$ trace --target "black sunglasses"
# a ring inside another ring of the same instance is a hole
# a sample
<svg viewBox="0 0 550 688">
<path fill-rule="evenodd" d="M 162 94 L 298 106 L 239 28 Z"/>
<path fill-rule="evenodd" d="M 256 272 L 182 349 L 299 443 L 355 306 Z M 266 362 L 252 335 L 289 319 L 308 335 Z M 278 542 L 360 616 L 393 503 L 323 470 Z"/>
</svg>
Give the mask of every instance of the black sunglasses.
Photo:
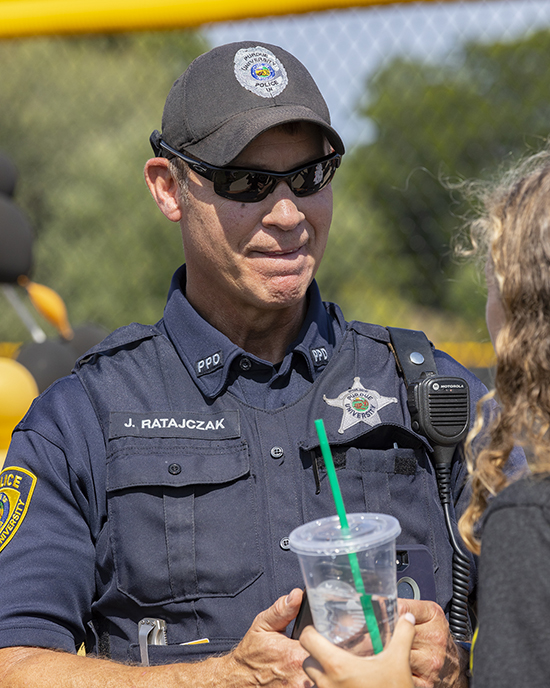
<svg viewBox="0 0 550 688">
<path fill-rule="evenodd" d="M 186 162 L 192 170 L 201 176 L 213 182 L 215 193 L 225 198 L 246 203 L 258 202 L 266 198 L 269 193 L 273 192 L 278 184 L 282 181 L 286 182 L 294 194 L 298 197 L 303 197 L 315 194 L 330 183 L 341 161 L 341 155 L 334 152 L 324 157 L 290 171 L 282 173 L 260 170 L 226 167 L 218 167 L 194 159 L 174 149 L 160 138 L 156 143 L 156 151 L 163 149 L 170 154 L 179 158 Z"/>
</svg>

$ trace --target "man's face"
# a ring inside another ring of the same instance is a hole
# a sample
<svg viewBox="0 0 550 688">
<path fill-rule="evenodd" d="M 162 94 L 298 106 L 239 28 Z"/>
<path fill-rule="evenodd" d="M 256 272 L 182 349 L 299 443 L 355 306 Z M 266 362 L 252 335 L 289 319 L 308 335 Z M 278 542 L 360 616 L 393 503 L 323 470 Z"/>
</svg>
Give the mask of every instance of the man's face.
<svg viewBox="0 0 550 688">
<path fill-rule="evenodd" d="M 332 216 L 332 192 L 330 185 L 317 193 L 303 198 L 296 197 L 284 181 L 261 202 L 245 203 L 229 200 L 216 195 L 211 182 L 189 171 L 189 196 L 182 208 L 183 214 L 181 223 L 187 270 L 187 296 L 196 309 L 207 317 L 212 308 L 246 311 L 279 309 L 303 305 L 305 293 L 317 270 L 325 249 Z M 329 151 L 319 130 L 313 125 L 303 125 L 292 135 L 279 128 L 268 130 L 247 146 L 233 162 L 233 166 L 284 172 L 326 155 Z"/>
</svg>

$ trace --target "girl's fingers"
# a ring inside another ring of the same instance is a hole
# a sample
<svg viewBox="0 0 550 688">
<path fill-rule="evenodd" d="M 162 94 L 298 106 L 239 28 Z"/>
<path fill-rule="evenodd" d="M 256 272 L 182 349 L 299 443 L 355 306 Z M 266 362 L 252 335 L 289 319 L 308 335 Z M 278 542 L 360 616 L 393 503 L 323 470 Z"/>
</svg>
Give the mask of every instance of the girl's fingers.
<svg viewBox="0 0 550 688">
<path fill-rule="evenodd" d="M 392 637 L 387 647 L 387 652 L 402 651 L 407 651 L 407 659 L 411 650 L 415 634 L 415 618 L 413 614 L 408 612 L 399 618 Z"/>
</svg>

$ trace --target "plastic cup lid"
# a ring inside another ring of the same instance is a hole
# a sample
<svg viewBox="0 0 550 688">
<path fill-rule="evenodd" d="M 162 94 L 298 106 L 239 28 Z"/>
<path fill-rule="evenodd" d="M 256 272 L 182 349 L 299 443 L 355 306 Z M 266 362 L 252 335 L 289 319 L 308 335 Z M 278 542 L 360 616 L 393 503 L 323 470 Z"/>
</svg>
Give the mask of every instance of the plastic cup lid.
<svg viewBox="0 0 550 688">
<path fill-rule="evenodd" d="M 349 527 L 347 533 L 343 531 L 338 515 L 327 517 L 309 522 L 293 530 L 289 536 L 289 546 L 292 551 L 301 555 L 319 555 L 348 553 L 362 551 L 394 541 L 401 531 L 399 521 L 391 515 L 375 513 L 352 513 L 347 515 Z"/>
</svg>

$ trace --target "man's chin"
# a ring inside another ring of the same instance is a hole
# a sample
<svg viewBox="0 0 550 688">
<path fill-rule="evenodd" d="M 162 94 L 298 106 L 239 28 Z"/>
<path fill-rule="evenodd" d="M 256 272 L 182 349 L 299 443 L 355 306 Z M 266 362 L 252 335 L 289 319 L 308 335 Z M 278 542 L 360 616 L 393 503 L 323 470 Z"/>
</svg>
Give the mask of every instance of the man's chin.
<svg viewBox="0 0 550 688">
<path fill-rule="evenodd" d="M 281 309 L 299 307 L 303 305 L 308 287 L 311 281 L 307 282 L 286 277 L 287 278 L 279 278 L 270 282 L 269 289 L 265 293 L 263 301 L 267 309 Z"/>
</svg>

